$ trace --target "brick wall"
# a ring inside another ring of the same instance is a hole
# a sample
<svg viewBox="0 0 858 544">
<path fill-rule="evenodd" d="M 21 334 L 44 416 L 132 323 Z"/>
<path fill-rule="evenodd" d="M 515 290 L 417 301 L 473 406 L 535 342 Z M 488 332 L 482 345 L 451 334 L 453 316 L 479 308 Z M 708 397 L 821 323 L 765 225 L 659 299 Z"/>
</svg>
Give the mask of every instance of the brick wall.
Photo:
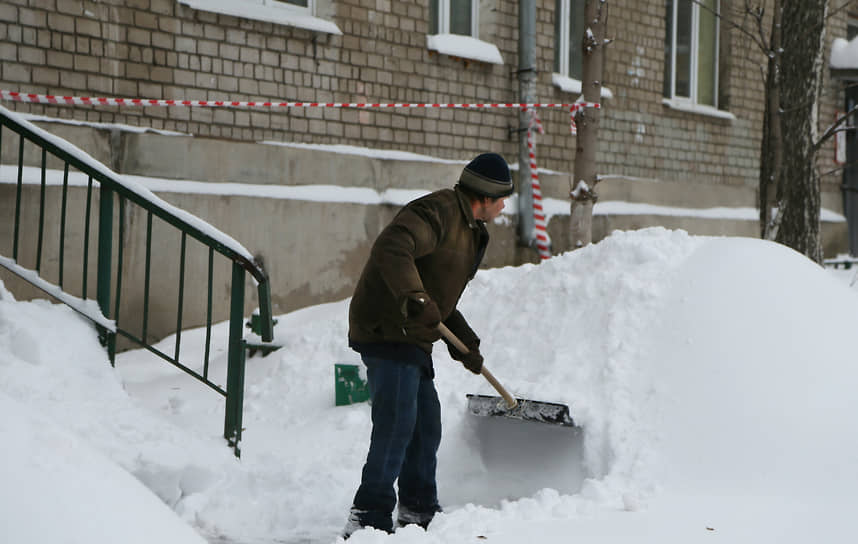
<svg viewBox="0 0 858 544">
<path fill-rule="evenodd" d="M 481 1 L 481 38 L 499 46 L 505 65 L 466 62 L 427 50 L 428 0 L 331 0 L 326 6 L 344 35 L 316 33 L 296 28 L 195 10 L 171 0 L 8 0 L 0 4 L 0 88 L 19 91 L 54 94 L 156 98 L 362 102 L 517 102 L 517 2 L 507 0 Z M 663 0 L 609 0 L 608 34 L 615 39 L 607 51 L 604 85 L 614 93 L 604 109 L 600 135 L 600 171 L 607 174 L 702 183 L 756 186 L 762 107 L 762 82 L 759 70 L 763 57 L 745 34 L 725 24 L 722 29 L 722 98 L 735 121 L 669 109 L 662 102 L 664 19 Z M 466 159 L 483 150 L 497 150 L 515 162 L 518 146 L 507 130 L 518 125 L 518 112 L 508 110 L 399 109 L 395 110 L 296 109 L 287 110 L 171 108 L 63 107 L 4 103 L 7 108 L 59 117 L 146 126 L 220 138 L 345 144 L 425 153 L 447 158 Z M 547 133 L 538 140 L 537 159 L 540 167 L 572 172 L 576 140 L 569 134 L 568 111 L 543 109 L 540 114 Z M 551 85 L 555 0 L 537 1 L 537 99 L 542 102 L 570 102 L 578 98 Z M 820 114 L 823 125 L 843 101 L 839 84 L 829 80 Z M 827 41 L 845 33 L 845 12 L 835 16 Z M 839 176 L 827 176 L 825 182 L 832 187 L 839 183 Z M 830 161 L 834 145 L 826 147 L 822 161 Z M 726 9 L 736 1 L 721 0 Z"/>
</svg>

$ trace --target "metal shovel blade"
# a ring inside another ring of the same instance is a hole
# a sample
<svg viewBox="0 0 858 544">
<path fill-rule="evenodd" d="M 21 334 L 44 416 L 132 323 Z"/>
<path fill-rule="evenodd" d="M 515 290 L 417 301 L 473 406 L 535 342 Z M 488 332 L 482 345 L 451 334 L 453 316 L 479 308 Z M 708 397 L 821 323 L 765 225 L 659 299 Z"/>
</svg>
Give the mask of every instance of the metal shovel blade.
<svg viewBox="0 0 858 544">
<path fill-rule="evenodd" d="M 468 394 L 468 408 L 471 414 L 478 416 L 497 416 L 526 421 L 532 421 L 569 427 L 576 427 L 568 406 L 563 404 L 523 399 L 516 399 L 519 403 L 511 409 L 504 399 L 496 396 Z"/>
</svg>

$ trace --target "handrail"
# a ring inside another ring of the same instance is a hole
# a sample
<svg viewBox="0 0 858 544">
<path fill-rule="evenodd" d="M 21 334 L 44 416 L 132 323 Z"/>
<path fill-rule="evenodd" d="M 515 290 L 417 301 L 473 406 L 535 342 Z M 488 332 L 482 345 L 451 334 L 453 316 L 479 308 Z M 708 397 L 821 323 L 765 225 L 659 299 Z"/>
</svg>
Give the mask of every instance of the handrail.
<svg viewBox="0 0 858 544">
<path fill-rule="evenodd" d="M 182 230 L 187 232 L 206 245 L 211 245 L 226 256 L 238 262 L 260 283 L 267 281 L 265 271 L 250 255 L 243 247 L 232 245 L 223 238 L 227 236 L 217 231 L 222 236 L 217 238 L 203 231 L 200 220 L 190 214 L 168 204 L 149 191 L 121 177 L 78 148 L 54 135 L 20 118 L 0 105 L 0 113 L 4 120 L 3 124 L 11 128 L 38 146 L 46 149 L 59 159 L 73 165 L 81 171 L 99 182 L 107 185 L 121 195 L 144 208 L 150 209 L 160 218 Z M 74 149 L 78 153 L 71 153 L 70 148 Z"/>
<path fill-rule="evenodd" d="M 273 322 L 269 279 L 264 269 L 241 244 L 192 214 L 168 204 L 145 188 L 117 174 L 72 144 L 30 123 L 7 109 L 0 107 L 0 154 L 6 147 L 17 152 L 16 186 L 14 222 L 11 258 L 0 258 L 0 265 L 40 289 L 64 302 L 96 323 L 112 364 L 115 360 L 117 335 L 136 343 L 192 376 L 226 397 L 224 436 L 239 457 L 240 448 L 244 379 L 244 354 L 243 325 L 245 297 L 245 275 L 250 274 L 257 286 L 262 339 L 267 342 L 273 339 Z M 153 217 L 181 232 L 181 242 L 175 351 L 172 356 L 148 343 L 148 316 L 152 293 L 150 289 Z M 179 360 L 183 320 L 187 242 L 190 237 L 208 249 L 208 269 L 205 358 L 202 370 L 197 370 Z M 124 325 L 120 315 L 120 304 L 123 291 L 127 206 L 138 206 L 146 215 L 147 227 L 142 331 L 139 335 Z M 210 347 L 213 312 L 213 272 L 215 253 L 232 262 L 229 313 L 230 328 L 225 388 L 209 378 Z M 70 167 L 87 178 L 81 270 L 82 284 L 78 297 L 65 284 L 68 236 L 67 216 Z M 25 143 L 40 151 L 38 231 L 34 265 L 31 269 L 19 261 L 23 249 L 21 222 L 25 164 L 24 157 Z M 59 223 L 59 268 L 57 286 L 42 271 L 45 247 L 47 167 L 48 154 L 63 164 L 63 184 Z M 94 183 L 98 186 L 97 229 L 98 233 L 96 298 L 101 316 L 89 309 L 87 294 L 90 229 Z M 3 135 L 4 128 L 18 134 L 17 147 L 10 147 Z M 118 244 L 113 235 L 113 223 L 118 223 Z M 116 328 L 103 326 L 112 320 Z M 119 203 L 117 216 L 114 210 L 114 202 Z M 114 244 L 118 249 L 118 255 L 113 255 Z"/>
</svg>

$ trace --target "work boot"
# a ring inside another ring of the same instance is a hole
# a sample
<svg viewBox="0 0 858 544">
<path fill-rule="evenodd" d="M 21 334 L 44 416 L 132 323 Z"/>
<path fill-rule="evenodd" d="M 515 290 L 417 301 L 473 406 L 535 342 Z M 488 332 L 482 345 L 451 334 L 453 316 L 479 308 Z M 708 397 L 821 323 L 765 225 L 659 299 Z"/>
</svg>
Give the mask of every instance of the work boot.
<svg viewBox="0 0 858 544">
<path fill-rule="evenodd" d="M 363 528 L 364 527 L 360 519 L 360 514 L 366 512 L 353 508 L 351 508 L 346 524 L 341 535 L 344 540 L 346 540 L 355 532 Z"/>
<path fill-rule="evenodd" d="M 388 533 L 392 533 L 390 515 L 386 515 L 386 523 L 376 515 L 371 512 L 352 507 L 346 524 L 341 534 L 342 538 L 346 540 L 355 532 L 367 527 L 372 527 L 384 531 Z"/>
<path fill-rule="evenodd" d="M 397 523 L 400 528 L 412 524 L 417 525 L 426 530 L 433 518 L 436 512 L 442 511 L 439 506 L 437 510 L 433 510 L 426 512 L 417 512 L 400 505 L 398 511 L 398 516 Z"/>
</svg>

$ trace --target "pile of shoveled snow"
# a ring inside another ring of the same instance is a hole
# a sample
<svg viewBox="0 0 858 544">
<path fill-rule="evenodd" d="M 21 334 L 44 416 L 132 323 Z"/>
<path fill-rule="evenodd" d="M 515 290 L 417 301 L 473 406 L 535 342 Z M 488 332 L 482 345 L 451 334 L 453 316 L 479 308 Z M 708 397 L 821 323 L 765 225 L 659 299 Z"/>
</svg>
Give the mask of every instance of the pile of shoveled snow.
<svg viewBox="0 0 858 544">
<path fill-rule="evenodd" d="M 568 404 L 581 430 L 467 415 L 466 393 L 493 393 L 489 385 L 450 359 L 441 343 L 436 346 L 435 363 L 445 436 L 439 455 L 439 493 L 444 509 L 427 532 L 411 527 L 389 536 L 373 531 L 358 532 L 350 542 L 472 542 L 476 539 L 505 544 L 523 540 L 686 543 L 722 538 L 732 543 L 787 542 L 842 539 L 851 525 L 849 491 L 858 484 L 858 436 L 851 416 L 858 408 L 858 375 L 850 359 L 849 330 L 858 317 L 858 295 L 827 272 L 784 247 L 758 240 L 697 237 L 658 228 L 617 233 L 597 244 L 534 265 L 479 271 L 459 305 L 481 338 L 487 366 L 518 397 Z M 276 332 L 281 351 L 247 361 L 243 454 L 237 462 L 222 442 L 223 399 L 142 350 L 122 354 L 112 372 L 89 326 L 65 310 L 41 302 L 21 303 L 4 294 L 0 304 L 0 395 L 12 414 L 34 413 L 110 463 L 136 476 L 189 524 L 219 542 L 333 541 L 344 524 L 366 452 L 370 427 L 368 405 L 333 407 L 334 363 L 360 363 L 346 345 L 348 300 L 280 315 Z M 40 495 L 25 484 L 37 469 L 34 451 L 6 458 L 19 475 L 14 493 Z M 182 331 L 182 354 L 201 362 L 203 330 Z M 41 435 L 26 436 L 29 425 L 7 425 L 29 449 L 53 436 L 50 424 L 38 424 Z M 214 375 L 223 370 L 226 324 L 215 326 Z M 46 525 L 12 533 L 49 541 L 54 536 Z"/>
</svg>

